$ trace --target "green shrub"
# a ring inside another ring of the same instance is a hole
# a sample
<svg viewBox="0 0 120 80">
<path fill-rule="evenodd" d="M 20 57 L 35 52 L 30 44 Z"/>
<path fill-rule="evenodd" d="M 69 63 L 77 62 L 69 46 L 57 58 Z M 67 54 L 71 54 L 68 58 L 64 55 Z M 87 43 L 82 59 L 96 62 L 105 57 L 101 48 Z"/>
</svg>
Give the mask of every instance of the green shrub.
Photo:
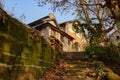
<svg viewBox="0 0 120 80">
<path fill-rule="evenodd" d="M 86 52 L 91 59 L 95 59 L 100 60 L 104 62 L 107 62 L 108 61 L 120 64 L 119 59 L 120 61 L 120 48 L 112 44 L 110 44 L 110 45 L 105 47 L 96 45 L 89 45 L 91 46 L 87 47 Z"/>
</svg>

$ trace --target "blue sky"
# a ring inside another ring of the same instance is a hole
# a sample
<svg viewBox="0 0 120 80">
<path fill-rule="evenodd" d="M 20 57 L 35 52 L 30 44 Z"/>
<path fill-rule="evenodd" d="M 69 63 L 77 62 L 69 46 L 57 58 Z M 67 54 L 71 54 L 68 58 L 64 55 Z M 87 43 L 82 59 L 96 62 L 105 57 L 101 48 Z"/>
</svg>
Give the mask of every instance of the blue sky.
<svg viewBox="0 0 120 80">
<path fill-rule="evenodd" d="M 25 23 L 26 23 L 26 24 L 41 18 L 48 15 L 50 13 L 54 13 L 54 15 L 55 15 L 58 22 L 59 23 L 60 23 L 71 20 L 75 19 L 75 16 L 72 15 L 72 13 L 62 14 L 61 16 L 61 13 L 57 11 L 55 12 L 51 11 L 50 9 L 50 5 L 47 5 L 43 7 L 39 7 L 37 6 L 37 2 L 34 0 L 5 0 L 5 9 L 9 12 L 14 14 L 15 16 L 15 17 L 19 18 L 23 13 L 26 17 L 27 18 L 21 21 Z"/>
</svg>

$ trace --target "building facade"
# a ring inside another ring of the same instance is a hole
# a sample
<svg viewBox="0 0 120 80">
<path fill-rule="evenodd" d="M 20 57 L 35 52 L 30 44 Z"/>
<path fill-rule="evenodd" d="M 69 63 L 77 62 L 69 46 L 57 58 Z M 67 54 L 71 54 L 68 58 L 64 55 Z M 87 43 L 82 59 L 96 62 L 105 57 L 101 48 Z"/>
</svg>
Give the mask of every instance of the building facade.
<svg viewBox="0 0 120 80">
<path fill-rule="evenodd" d="M 81 27 L 79 25 L 80 24 L 79 21 L 75 20 L 71 21 L 68 21 L 60 24 L 60 26 L 61 30 L 65 31 L 65 32 L 74 38 L 72 45 L 72 50 L 73 52 L 80 51 L 85 51 L 85 46 L 86 48 L 87 43 L 84 33 L 82 32 L 77 33 L 75 29 L 73 24 L 78 25 L 77 27 L 77 28 L 81 29 Z"/>
<path fill-rule="evenodd" d="M 73 40 L 74 38 L 60 29 L 58 24 L 56 20 L 54 15 L 53 14 L 49 14 L 49 15 L 45 17 L 35 21 L 29 24 L 28 25 L 33 28 L 39 31 L 44 38 L 52 45 L 53 45 L 59 49 L 63 49 L 63 51 L 67 52 L 71 51 L 72 45 Z"/>
<path fill-rule="evenodd" d="M 38 30 L 45 39 L 49 42 L 50 42 L 50 44 L 55 46 L 60 49 L 61 49 L 66 52 L 72 52 L 85 51 L 86 43 L 87 43 L 86 41 L 86 37 L 85 39 L 84 33 L 80 32 L 82 33 L 76 33 L 73 28 L 73 23 L 78 24 L 79 24 L 79 21 L 75 20 L 73 21 L 69 21 L 59 24 L 57 22 L 54 15 L 53 14 L 49 14 L 49 15 L 33 22 L 29 24 L 28 25 L 34 29 Z M 77 27 L 81 28 L 80 26 Z"/>
</svg>

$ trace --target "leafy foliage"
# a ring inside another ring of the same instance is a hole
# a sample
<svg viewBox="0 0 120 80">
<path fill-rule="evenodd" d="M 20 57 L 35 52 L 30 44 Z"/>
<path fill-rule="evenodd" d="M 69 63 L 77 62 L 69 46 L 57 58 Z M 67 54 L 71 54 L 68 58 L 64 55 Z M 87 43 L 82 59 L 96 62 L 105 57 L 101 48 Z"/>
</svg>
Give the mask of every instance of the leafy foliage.
<svg viewBox="0 0 120 80">
<path fill-rule="evenodd" d="M 100 60 L 104 62 L 110 62 L 120 64 L 119 59 L 120 61 L 120 48 L 112 44 L 106 47 L 93 45 L 90 45 L 86 50 L 87 53 L 91 59 L 96 59 Z"/>
<path fill-rule="evenodd" d="M 108 0 L 59 0 L 61 1 L 55 0 L 37 0 L 39 5 L 39 6 L 43 6 L 47 4 L 50 4 L 52 8 L 53 11 L 56 11 L 57 10 L 63 13 L 65 12 L 69 13 L 67 12 L 72 12 L 74 16 L 75 14 L 81 25 L 78 27 L 82 27 L 82 31 L 86 32 L 86 34 L 90 36 L 90 43 L 95 42 L 96 42 L 96 44 L 100 42 L 104 39 L 105 35 L 111 31 L 115 25 L 115 21 L 111 16 L 113 15 L 110 8 L 111 5 L 111 8 L 113 8 L 112 5 L 112 0 L 110 0 L 111 3 L 109 7 L 108 5 L 108 1 L 107 3 Z M 75 27 L 76 28 L 76 32 L 81 32 L 81 28 Z"/>
</svg>

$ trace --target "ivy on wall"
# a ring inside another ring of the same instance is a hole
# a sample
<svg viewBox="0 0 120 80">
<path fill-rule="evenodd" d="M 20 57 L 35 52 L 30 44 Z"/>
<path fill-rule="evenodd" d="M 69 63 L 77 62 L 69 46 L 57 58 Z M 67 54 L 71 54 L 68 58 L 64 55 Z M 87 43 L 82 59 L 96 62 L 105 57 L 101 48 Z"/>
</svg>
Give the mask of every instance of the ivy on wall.
<svg viewBox="0 0 120 80">
<path fill-rule="evenodd" d="M 13 18 L 8 15 L 3 11 L 0 8 L 0 13 L 1 11 L 3 15 L 4 13 L 4 16 L 0 16 L 0 52 L 0 80 L 2 79 L 7 80 L 28 80 L 26 79 L 38 80 L 41 75 L 43 75 L 44 71 L 59 59 L 60 53 L 52 47 L 44 40 L 42 36 L 40 36 L 40 33 L 35 31 L 34 30 L 27 27 L 23 24 L 17 20 Z M 36 35 L 37 33 L 37 37 L 33 38 L 33 30 Z M 7 76 L 9 77 L 4 77 Z"/>
</svg>

